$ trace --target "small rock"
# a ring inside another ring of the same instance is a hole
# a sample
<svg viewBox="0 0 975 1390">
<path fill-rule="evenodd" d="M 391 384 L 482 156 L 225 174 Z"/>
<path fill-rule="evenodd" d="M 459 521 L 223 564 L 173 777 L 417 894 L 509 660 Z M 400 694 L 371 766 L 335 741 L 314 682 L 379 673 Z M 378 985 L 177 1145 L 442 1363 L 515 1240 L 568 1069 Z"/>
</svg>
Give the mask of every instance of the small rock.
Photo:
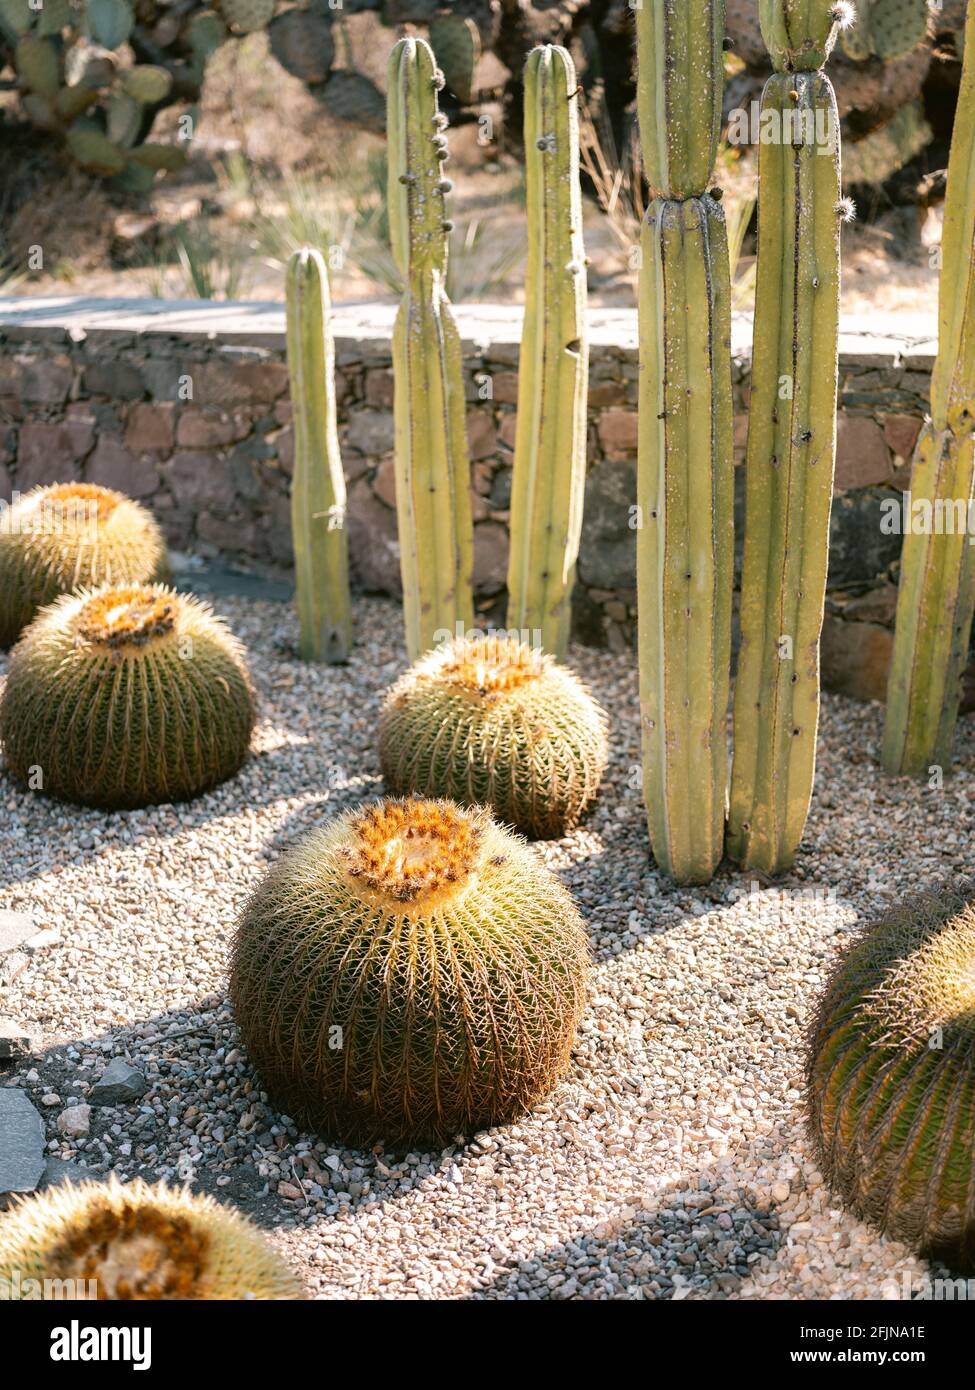
<svg viewBox="0 0 975 1390">
<path fill-rule="evenodd" d="M 47 928 L 38 932 L 26 942 L 26 948 L 30 951 L 36 951 L 58 943 L 61 939 L 61 932 L 56 928 Z"/>
<path fill-rule="evenodd" d="M 91 1106 L 87 1104 L 80 1104 L 65 1109 L 58 1118 L 58 1128 L 66 1137 L 77 1138 L 84 1137 L 89 1133 L 90 1123 Z"/>
<path fill-rule="evenodd" d="M 46 1161 L 40 1186 L 46 1188 L 67 1184 L 77 1184 L 93 1176 L 70 1160 L 63 1160 L 52 1155 L 48 1157 Z"/>
<path fill-rule="evenodd" d="M 0 953 L 13 951 L 38 933 L 38 926 L 33 917 L 28 914 L 16 911 L 0 909 Z"/>
<path fill-rule="evenodd" d="M 0 1088 L 0 1194 L 30 1192 L 36 1189 L 44 1169 L 45 1130 L 40 1115 L 24 1092 L 15 1088 Z"/>
<path fill-rule="evenodd" d="M 31 1037 L 25 1028 L 10 1017 L 0 1017 L 0 1059 L 4 1060 L 19 1059 L 25 1058 L 31 1055 L 32 1047 Z"/>
<path fill-rule="evenodd" d="M 139 1099 L 146 1093 L 146 1081 L 144 1075 L 137 1069 L 131 1066 L 122 1057 L 114 1057 L 98 1081 L 92 1087 L 89 1093 L 89 1101 L 91 1105 L 110 1107 L 129 1103 Z"/>
</svg>

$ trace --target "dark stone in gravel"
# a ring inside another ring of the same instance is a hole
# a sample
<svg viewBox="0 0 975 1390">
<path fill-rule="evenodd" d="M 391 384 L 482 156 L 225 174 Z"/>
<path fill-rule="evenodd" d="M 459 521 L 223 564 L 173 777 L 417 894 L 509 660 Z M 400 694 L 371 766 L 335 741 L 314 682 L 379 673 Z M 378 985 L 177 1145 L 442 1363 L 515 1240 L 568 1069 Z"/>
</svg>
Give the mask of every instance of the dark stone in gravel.
<svg viewBox="0 0 975 1390">
<path fill-rule="evenodd" d="M 0 1194 L 32 1192 L 36 1189 L 43 1173 L 45 1161 L 45 1129 L 40 1115 L 24 1092 L 16 1087 L 0 1088 Z"/>
<path fill-rule="evenodd" d="M 146 1090 L 146 1080 L 141 1072 L 127 1063 L 123 1058 L 117 1057 L 112 1059 L 99 1081 L 92 1086 L 87 1099 L 91 1105 L 109 1107 L 126 1104 L 140 1099 Z"/>
</svg>

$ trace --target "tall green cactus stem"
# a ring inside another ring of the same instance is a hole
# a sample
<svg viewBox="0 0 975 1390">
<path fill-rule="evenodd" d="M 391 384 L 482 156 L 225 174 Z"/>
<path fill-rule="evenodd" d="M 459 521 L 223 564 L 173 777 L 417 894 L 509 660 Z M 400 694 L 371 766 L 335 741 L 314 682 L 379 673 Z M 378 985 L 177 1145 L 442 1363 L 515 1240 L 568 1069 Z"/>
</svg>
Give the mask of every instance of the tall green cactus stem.
<svg viewBox="0 0 975 1390">
<path fill-rule="evenodd" d="M 777 72 L 816 72 L 823 68 L 832 51 L 840 31 L 851 26 L 855 19 L 855 6 L 842 0 L 759 0 L 759 15 L 763 37 Z"/>
<path fill-rule="evenodd" d="M 335 664 L 347 661 L 352 642 L 346 521 L 346 488 L 337 430 L 333 341 L 330 322 L 330 298 L 326 267 L 320 252 L 305 247 L 292 255 L 287 274 L 287 345 L 293 407 L 294 465 L 292 488 L 292 527 L 296 574 L 296 594 L 300 625 L 300 655 L 306 660 Z"/>
<path fill-rule="evenodd" d="M 396 44 L 389 64 L 388 109 L 389 220 L 392 250 L 405 284 L 394 332 L 396 489 L 407 648 L 412 660 L 448 636 L 454 637 L 458 623 L 469 629 L 473 621 L 472 572 L 473 542 L 460 337 L 444 289 L 449 228 L 443 199 L 450 186 L 443 177 L 442 165 L 447 153 L 444 118 L 439 113 L 437 93 L 442 80 L 427 42 L 407 37 Z"/>
<path fill-rule="evenodd" d="M 741 600 L 741 644 L 734 704 L 734 753 L 728 834 L 728 853 L 744 867 L 775 874 L 792 866 L 806 822 L 814 777 L 819 705 L 819 646 L 823 617 L 835 453 L 841 221 L 845 213 L 840 186 L 838 114 L 832 86 L 823 72 L 774 73 L 762 97 L 762 128 L 772 134 L 760 146 L 759 189 L 760 242 L 746 472 L 746 525 Z M 807 5 L 805 29 L 820 37 L 823 28 Z"/>
<path fill-rule="evenodd" d="M 568 643 L 571 621 L 571 598 L 581 534 L 586 467 L 588 376 L 588 346 L 585 324 L 587 298 L 579 168 L 579 141 L 575 67 L 565 49 L 551 45 L 534 49 L 525 68 L 525 132 L 529 249 L 526 289 L 526 311 L 519 372 L 519 393 L 511 510 L 508 627 L 534 632 L 544 649 L 562 658 Z"/>
<path fill-rule="evenodd" d="M 975 551 L 968 525 L 975 485 L 975 256 L 975 9 L 968 8 L 963 73 L 949 163 L 942 247 L 939 318 L 939 350 L 931 386 L 931 417 L 919 438 L 911 481 L 912 513 L 930 510 L 930 524 L 904 536 L 893 656 L 881 761 L 889 773 L 919 776 L 949 765 L 975 606 Z"/>
<path fill-rule="evenodd" d="M 663 189 L 649 207 L 643 230 L 639 313 L 641 343 L 637 561 L 644 788 L 652 846 L 659 866 L 680 882 L 707 882 L 722 858 L 728 775 L 726 724 L 730 676 L 730 641 L 733 574 L 733 455 L 730 350 L 730 271 L 725 217 L 718 201 L 707 194 L 722 99 L 721 41 L 724 31 L 724 0 L 652 0 L 637 11 L 641 136 L 652 184 Z"/>
<path fill-rule="evenodd" d="M 723 49 L 725 33 L 725 0 L 645 0 L 637 7 L 638 109 L 643 163 L 653 196 L 677 200 L 701 196 L 712 176 L 719 143 L 723 81 Z"/>
</svg>

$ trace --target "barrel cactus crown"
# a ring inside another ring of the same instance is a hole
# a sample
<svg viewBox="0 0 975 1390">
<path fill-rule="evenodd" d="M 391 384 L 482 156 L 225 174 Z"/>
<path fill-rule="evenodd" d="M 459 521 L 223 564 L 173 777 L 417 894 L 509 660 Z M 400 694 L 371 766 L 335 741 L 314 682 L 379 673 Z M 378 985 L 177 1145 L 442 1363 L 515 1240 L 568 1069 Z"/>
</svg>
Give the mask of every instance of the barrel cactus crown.
<svg viewBox="0 0 975 1390">
<path fill-rule="evenodd" d="M 90 1182 L 61 1186 L 25 1200 L 0 1218 L 0 1289 L 19 1288 L 21 1297 L 66 1297 L 64 1281 L 74 1281 L 75 1296 L 112 1300 L 273 1300 L 302 1298 L 301 1287 L 252 1222 L 209 1197 L 152 1185 L 137 1179 L 124 1186 L 113 1177 L 109 1183 Z M 41 1292 L 35 1293 L 26 1281 L 37 1281 Z"/>
<path fill-rule="evenodd" d="M 144 583 L 163 576 L 166 563 L 165 545 L 158 527 L 147 509 L 117 492 L 91 484 L 71 483 L 35 488 L 0 513 L 0 646 L 10 646 L 41 607 L 77 588 L 112 583 Z"/>
<path fill-rule="evenodd" d="M 13 651 L 0 709 L 0 738 L 11 773 L 29 787 L 67 801 L 115 810 L 189 799 L 236 773 L 247 753 L 255 717 L 254 699 L 241 645 L 205 604 L 160 585 L 84 590 L 61 598 L 41 611 Z"/>
<path fill-rule="evenodd" d="M 447 801 L 389 800 L 341 816 L 310 834 L 275 864 L 242 913 L 233 953 L 231 993 L 243 1042 L 276 1105 L 333 1140 L 364 1146 L 381 1140 L 392 1148 L 436 1143 L 511 1119 L 544 1097 L 565 1070 L 586 991 L 589 957 L 584 927 L 569 895 L 525 841 L 495 824 L 484 810 L 465 810 Z"/>
<path fill-rule="evenodd" d="M 975 1269 L 975 882 L 930 896 L 892 911 L 853 944 L 832 975 L 811 1027 L 807 1068 L 807 1099 L 810 1130 L 826 1177 L 859 1216 L 922 1253 L 961 1269 Z"/>
<path fill-rule="evenodd" d="M 466 805 L 488 805 L 498 817 L 534 838 L 556 838 L 573 827 L 596 796 L 607 759 L 606 716 L 575 674 L 531 646 L 507 635 L 458 639 L 425 655 L 389 690 L 380 717 L 379 746 L 384 777 L 389 791 L 447 797 Z"/>
</svg>

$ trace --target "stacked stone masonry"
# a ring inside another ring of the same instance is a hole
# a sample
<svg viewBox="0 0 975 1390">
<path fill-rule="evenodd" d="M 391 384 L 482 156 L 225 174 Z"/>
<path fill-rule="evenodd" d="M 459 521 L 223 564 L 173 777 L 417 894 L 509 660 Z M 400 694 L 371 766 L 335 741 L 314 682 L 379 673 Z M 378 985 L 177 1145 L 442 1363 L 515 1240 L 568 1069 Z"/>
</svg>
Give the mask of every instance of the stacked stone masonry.
<svg viewBox="0 0 975 1390">
<path fill-rule="evenodd" d="M 272 577 L 285 575 L 292 562 L 289 499 L 292 435 L 282 306 L 66 299 L 0 300 L 0 499 L 42 483 L 80 478 L 118 488 L 153 508 L 174 550 Z M 885 507 L 909 488 L 911 454 L 926 408 L 934 353 L 933 322 L 896 320 L 884 329 L 843 335 L 836 495 L 833 512 L 824 666 L 827 684 L 862 698 L 882 698 L 889 657 L 901 536 L 884 523 Z M 577 638 L 623 650 L 635 643 L 635 477 L 638 361 L 635 311 L 592 312 L 589 471 L 574 620 Z M 349 490 L 348 524 L 354 582 L 360 591 L 395 595 L 400 591 L 393 465 L 393 381 L 390 356 L 391 306 L 360 303 L 336 313 L 337 384 L 341 440 Z M 499 306 L 472 306 L 457 313 L 464 340 L 475 542 L 477 612 L 487 621 L 503 623 L 520 327 L 520 311 Z M 733 326 L 736 462 L 742 461 L 747 430 L 749 325 L 743 318 Z M 744 495 L 739 467 L 739 520 Z"/>
</svg>

